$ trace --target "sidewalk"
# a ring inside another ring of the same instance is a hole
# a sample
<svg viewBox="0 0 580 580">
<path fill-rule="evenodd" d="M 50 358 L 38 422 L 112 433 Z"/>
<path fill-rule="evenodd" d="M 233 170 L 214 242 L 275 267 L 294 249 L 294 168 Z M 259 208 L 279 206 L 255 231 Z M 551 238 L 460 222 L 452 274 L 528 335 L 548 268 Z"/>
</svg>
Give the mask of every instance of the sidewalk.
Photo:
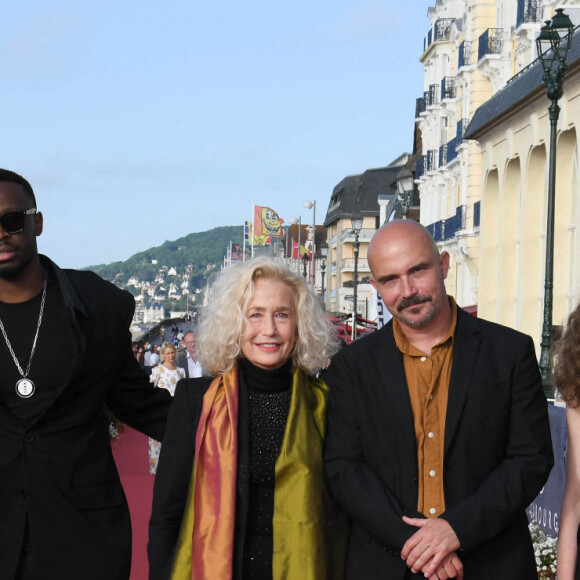
<svg viewBox="0 0 580 580">
<path fill-rule="evenodd" d="M 148 525 L 151 509 L 153 490 L 154 476 L 149 474 L 148 451 L 148 437 L 126 426 L 117 439 L 112 442 L 113 453 L 129 505 L 132 523 L 133 541 L 132 567 L 130 580 L 146 580 L 148 576 L 147 550 Z"/>
</svg>

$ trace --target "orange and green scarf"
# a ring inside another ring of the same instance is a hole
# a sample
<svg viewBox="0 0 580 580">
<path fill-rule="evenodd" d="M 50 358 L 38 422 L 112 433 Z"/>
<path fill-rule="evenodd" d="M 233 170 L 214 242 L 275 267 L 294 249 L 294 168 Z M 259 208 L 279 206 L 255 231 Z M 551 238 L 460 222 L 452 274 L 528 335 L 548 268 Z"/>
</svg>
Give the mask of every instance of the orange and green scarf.
<svg viewBox="0 0 580 580">
<path fill-rule="evenodd" d="M 324 482 L 323 445 L 328 388 L 322 381 L 310 377 L 298 369 L 294 372 L 291 402 L 283 441 L 275 467 L 275 483 L 273 529 L 273 580 L 338 580 L 342 578 L 347 535 L 346 518 L 330 497 Z M 237 367 L 224 376 L 214 379 L 204 397 L 196 438 L 194 467 L 170 580 L 233 580 L 234 531 L 238 442 L 237 438 L 239 385 Z"/>
</svg>

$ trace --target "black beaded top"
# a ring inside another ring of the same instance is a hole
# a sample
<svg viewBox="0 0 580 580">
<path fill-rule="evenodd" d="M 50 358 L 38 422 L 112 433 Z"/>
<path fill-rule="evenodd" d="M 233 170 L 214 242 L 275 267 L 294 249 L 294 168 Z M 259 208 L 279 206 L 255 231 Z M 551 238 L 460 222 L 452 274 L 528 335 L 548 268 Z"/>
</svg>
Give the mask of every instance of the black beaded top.
<svg viewBox="0 0 580 580">
<path fill-rule="evenodd" d="M 290 360 L 279 369 L 267 370 L 255 366 L 246 359 L 241 359 L 240 368 L 248 390 L 249 437 L 249 504 L 244 553 L 243 578 L 255 580 L 272 580 L 273 531 L 272 522 L 274 506 L 275 464 L 279 454 L 284 435 L 292 394 L 292 364 Z"/>
</svg>

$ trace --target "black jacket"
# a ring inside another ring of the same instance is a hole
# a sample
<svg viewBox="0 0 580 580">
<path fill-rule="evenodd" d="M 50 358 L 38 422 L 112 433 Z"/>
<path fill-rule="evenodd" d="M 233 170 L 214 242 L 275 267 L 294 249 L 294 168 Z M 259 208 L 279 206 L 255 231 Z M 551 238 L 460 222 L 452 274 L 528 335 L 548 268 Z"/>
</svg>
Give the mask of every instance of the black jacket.
<svg viewBox="0 0 580 580">
<path fill-rule="evenodd" d="M 41 255 L 42 266 L 51 280 L 57 284 L 64 300 L 63 325 L 74 339 L 70 347 L 70 368 L 66 370 L 67 379 L 53 395 L 38 419 L 26 426 L 5 404 L 0 404 L 0 579 L 14 579 L 28 517 L 32 548 L 44 579 L 127 580 L 130 574 L 131 552 L 131 526 L 127 503 L 113 458 L 104 410 L 107 406 L 119 419 L 157 439 L 162 439 L 171 398 L 165 391 L 153 388 L 132 354 L 129 328 L 134 308 L 134 298 L 91 272 L 60 269 Z"/>
<path fill-rule="evenodd" d="M 513 330 L 471 316 L 458 309 L 444 440 L 444 486 L 446 510 L 441 516 L 449 522 L 459 538 L 466 580 L 534 580 L 537 576 L 525 509 L 540 491 L 549 474 L 553 461 L 547 406 L 531 338 Z M 396 347 L 391 324 L 342 350 L 333 360 L 325 380 L 330 388 L 329 416 L 326 444 L 326 471 L 331 492 L 352 518 L 346 578 L 403 580 L 407 569 L 399 554 L 407 539 L 417 530 L 401 521 L 402 516 L 423 517 L 417 514 L 418 475 L 416 440 L 412 413 L 401 352 Z"/>
</svg>

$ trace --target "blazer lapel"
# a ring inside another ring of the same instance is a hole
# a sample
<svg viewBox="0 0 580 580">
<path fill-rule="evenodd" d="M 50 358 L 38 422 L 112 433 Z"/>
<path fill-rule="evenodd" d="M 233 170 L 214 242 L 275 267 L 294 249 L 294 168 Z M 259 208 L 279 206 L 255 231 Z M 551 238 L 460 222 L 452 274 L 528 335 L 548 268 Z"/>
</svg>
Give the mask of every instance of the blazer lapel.
<svg viewBox="0 0 580 580">
<path fill-rule="evenodd" d="M 459 308 L 458 309 L 457 324 L 456 328 L 453 353 L 453 359 L 449 389 L 445 431 L 444 453 L 447 452 L 459 424 L 469 388 L 471 383 L 472 375 L 480 343 L 480 329 L 476 319 Z"/>
<path fill-rule="evenodd" d="M 374 346 L 375 351 L 371 359 L 375 362 L 380 379 L 379 383 L 385 395 L 389 400 L 390 404 L 387 408 L 393 409 L 399 423 L 401 432 L 405 434 L 403 438 L 408 444 L 410 452 L 416 455 L 416 438 L 414 430 L 414 422 L 402 356 L 395 343 L 392 327 L 392 321 L 379 331 L 383 334 L 382 340 L 378 341 Z"/>
</svg>

